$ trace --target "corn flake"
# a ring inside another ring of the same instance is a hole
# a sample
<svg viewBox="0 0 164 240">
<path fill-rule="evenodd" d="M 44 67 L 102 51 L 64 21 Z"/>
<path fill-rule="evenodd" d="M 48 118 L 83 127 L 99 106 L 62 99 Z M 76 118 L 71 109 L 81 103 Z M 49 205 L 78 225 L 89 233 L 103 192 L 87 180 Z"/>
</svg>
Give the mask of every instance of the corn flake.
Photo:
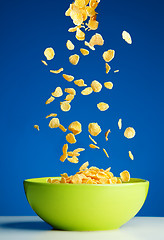
<svg viewBox="0 0 164 240">
<path fill-rule="evenodd" d="M 46 61 L 42 60 L 41 61 L 42 63 L 47 66 L 48 65 Z"/>
<path fill-rule="evenodd" d="M 79 8 L 81 8 L 85 7 L 85 0 L 75 0 L 74 4 Z"/>
<path fill-rule="evenodd" d="M 106 69 L 106 74 L 108 74 L 111 68 L 108 64 L 109 63 L 105 63 Z"/>
<path fill-rule="evenodd" d="M 76 135 L 80 133 L 81 133 L 82 129 L 81 123 L 77 121 L 75 121 L 71 123 L 68 128 L 74 135 Z"/>
<path fill-rule="evenodd" d="M 113 83 L 109 81 L 110 82 L 105 82 L 104 85 L 107 89 L 112 89 L 113 87 Z"/>
<path fill-rule="evenodd" d="M 109 158 L 109 156 L 106 150 L 103 148 L 103 150 L 107 157 Z"/>
<path fill-rule="evenodd" d="M 131 151 L 127 152 L 129 153 L 129 158 L 130 156 L 131 160 L 134 160 L 134 157 Z"/>
<path fill-rule="evenodd" d="M 88 95 L 92 93 L 93 91 L 94 90 L 90 87 L 88 87 L 83 90 L 81 92 L 82 95 Z"/>
<path fill-rule="evenodd" d="M 78 148 L 73 151 L 74 155 L 76 153 L 78 153 L 85 150 L 84 148 Z"/>
<path fill-rule="evenodd" d="M 70 102 L 74 99 L 74 95 L 72 94 L 68 94 L 65 99 L 65 100 Z"/>
<path fill-rule="evenodd" d="M 38 125 L 34 125 L 35 126 L 33 127 L 39 131 L 40 130 Z"/>
<path fill-rule="evenodd" d="M 93 143 L 94 141 L 94 144 L 98 144 L 97 143 L 89 134 L 89 138 L 90 138 Z"/>
<path fill-rule="evenodd" d="M 64 154 L 60 157 L 60 161 L 64 162 L 66 159 L 68 155 L 67 153 L 68 149 L 68 144 L 64 144 L 62 149 L 63 153 Z"/>
<path fill-rule="evenodd" d="M 95 50 L 96 49 L 92 46 L 86 41 L 83 43 L 91 49 L 91 50 Z"/>
<path fill-rule="evenodd" d="M 66 132 L 67 130 L 64 126 L 60 124 L 59 127 L 63 132 Z"/>
<path fill-rule="evenodd" d="M 93 136 L 97 136 L 101 131 L 101 130 L 100 126 L 96 123 L 90 123 L 88 126 L 88 130 L 91 135 Z"/>
<path fill-rule="evenodd" d="M 126 128 L 126 129 L 124 133 L 124 136 L 129 139 L 133 138 L 135 136 L 135 132 L 134 128 L 130 127 Z"/>
<path fill-rule="evenodd" d="M 74 65 L 77 65 L 79 61 L 79 57 L 80 59 L 79 55 L 75 54 L 73 56 L 72 54 L 69 58 L 69 62 Z"/>
<path fill-rule="evenodd" d="M 74 80 L 74 77 L 70 75 L 64 74 L 63 73 L 63 78 L 69 82 L 70 82 Z"/>
<path fill-rule="evenodd" d="M 45 103 L 45 104 L 49 104 L 54 101 L 55 98 L 51 96 Z"/>
<path fill-rule="evenodd" d="M 119 71 L 119 70 L 115 70 L 114 73 L 120 72 Z"/>
<path fill-rule="evenodd" d="M 88 6 L 86 8 L 86 12 L 89 17 L 92 17 L 96 15 L 96 13 L 94 9 L 92 7 Z"/>
<path fill-rule="evenodd" d="M 98 3 L 101 1 L 97 0 L 90 0 L 89 5 L 91 8 L 96 9 L 98 5 Z"/>
<path fill-rule="evenodd" d="M 89 162 L 88 161 L 83 164 L 82 165 L 79 169 L 79 171 L 85 170 L 89 165 Z"/>
<path fill-rule="evenodd" d="M 109 130 L 111 129 L 107 130 L 107 132 L 105 132 L 105 138 L 107 142 L 108 140 L 108 136 L 111 131 Z"/>
<path fill-rule="evenodd" d="M 63 91 L 62 91 L 61 87 L 57 87 L 53 93 L 52 92 L 52 96 L 57 97 L 61 97 L 63 95 Z"/>
<path fill-rule="evenodd" d="M 74 83 L 78 86 L 80 87 L 87 86 L 87 84 L 85 84 L 83 79 L 78 79 L 80 80 L 75 80 Z"/>
<path fill-rule="evenodd" d="M 46 48 L 44 52 L 44 54 L 47 59 L 48 60 L 52 60 L 53 59 L 55 54 L 53 48 Z"/>
<path fill-rule="evenodd" d="M 69 39 L 66 44 L 66 46 L 68 49 L 69 50 L 74 50 L 74 45 Z"/>
<path fill-rule="evenodd" d="M 101 35 L 97 33 L 96 34 L 92 36 L 89 42 L 90 46 L 100 45 L 101 47 L 104 43 L 104 41 Z"/>
<path fill-rule="evenodd" d="M 60 107 L 62 111 L 66 112 L 70 110 L 71 106 L 69 102 L 70 101 L 64 101 L 60 103 Z"/>
<path fill-rule="evenodd" d="M 76 32 L 78 28 L 82 27 L 80 26 L 82 25 L 74 27 L 68 29 L 68 32 Z"/>
<path fill-rule="evenodd" d="M 76 95 L 76 92 L 74 88 L 65 88 L 64 92 L 65 91 L 67 93 L 74 95 Z"/>
<path fill-rule="evenodd" d="M 110 62 L 114 57 L 115 55 L 115 51 L 110 49 L 110 50 L 104 52 L 103 54 L 103 58 L 106 62 Z"/>
<path fill-rule="evenodd" d="M 56 113 L 52 113 L 48 115 L 47 114 L 46 118 L 52 117 L 56 117 L 58 115 Z"/>
<path fill-rule="evenodd" d="M 86 40 L 85 39 L 85 33 L 84 32 L 79 29 L 81 28 L 77 28 L 76 33 L 76 39 L 80 41 Z"/>
<path fill-rule="evenodd" d="M 74 135 L 75 134 L 70 133 L 66 135 L 66 140 L 71 144 L 72 144 L 76 143 L 76 139 Z"/>
<path fill-rule="evenodd" d="M 58 118 L 52 118 L 49 123 L 49 127 L 52 128 L 58 128 L 60 124 L 60 122 Z"/>
<path fill-rule="evenodd" d="M 51 73 L 53 73 L 57 74 L 63 71 L 65 69 L 61 68 L 57 70 L 50 70 Z"/>
<path fill-rule="evenodd" d="M 93 144 L 90 144 L 89 147 L 95 149 L 95 148 L 100 149 L 99 147 Z"/>
<path fill-rule="evenodd" d="M 132 44 L 132 40 L 130 34 L 128 32 L 124 31 L 122 33 L 122 37 L 128 44 Z"/>
<path fill-rule="evenodd" d="M 126 170 L 122 172 L 121 171 L 120 176 L 122 181 L 124 182 L 128 182 L 130 179 L 130 173 Z"/>
<path fill-rule="evenodd" d="M 94 80 L 93 82 L 92 80 L 91 86 L 94 92 L 100 92 L 102 88 L 101 82 L 100 84 L 98 81 Z"/>
<path fill-rule="evenodd" d="M 83 48 L 80 48 L 80 52 L 85 56 L 89 54 L 89 51 Z"/>
<path fill-rule="evenodd" d="M 77 157 L 75 156 L 71 157 L 73 158 L 67 158 L 68 161 L 72 163 L 78 163 L 79 161 Z"/>
<path fill-rule="evenodd" d="M 109 105 L 107 103 L 101 102 L 97 104 L 98 109 L 101 111 L 106 111 L 109 107 Z"/>
<path fill-rule="evenodd" d="M 119 119 L 118 124 L 119 129 L 121 130 L 122 126 L 122 119 Z"/>
<path fill-rule="evenodd" d="M 96 30 L 98 27 L 99 22 L 95 20 L 90 19 L 87 25 L 89 29 L 94 30 Z"/>
</svg>

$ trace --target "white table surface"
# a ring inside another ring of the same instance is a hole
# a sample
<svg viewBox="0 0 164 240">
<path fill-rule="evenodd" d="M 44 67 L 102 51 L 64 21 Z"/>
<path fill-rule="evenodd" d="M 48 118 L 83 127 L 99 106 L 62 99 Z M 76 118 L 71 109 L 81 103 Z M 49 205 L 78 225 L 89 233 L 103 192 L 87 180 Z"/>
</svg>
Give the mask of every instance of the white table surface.
<svg viewBox="0 0 164 240">
<path fill-rule="evenodd" d="M 0 217 L 0 240 L 44 240 L 85 240 L 122 240 L 164 240 L 164 218 L 156 217 L 136 217 L 131 220 L 119 229 L 117 230 L 101 231 L 83 232 L 65 231 L 57 230 L 53 230 L 51 226 L 42 221 L 39 217 L 35 216 L 15 216 L 10 217 L 4 216 L 6 217 Z"/>
</svg>

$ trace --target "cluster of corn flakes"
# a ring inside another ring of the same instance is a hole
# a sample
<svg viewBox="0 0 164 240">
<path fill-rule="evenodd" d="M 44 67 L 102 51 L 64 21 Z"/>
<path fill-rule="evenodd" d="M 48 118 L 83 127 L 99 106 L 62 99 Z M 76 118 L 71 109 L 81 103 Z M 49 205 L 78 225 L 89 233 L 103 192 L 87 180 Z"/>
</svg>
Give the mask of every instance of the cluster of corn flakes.
<svg viewBox="0 0 164 240">
<path fill-rule="evenodd" d="M 48 178 L 47 181 L 49 183 L 59 183 L 78 184 L 120 184 L 123 182 L 128 182 L 130 179 L 130 175 L 128 171 L 126 171 L 126 170 L 120 173 L 120 178 L 116 177 L 114 177 L 113 173 L 109 170 L 111 169 L 110 167 L 105 170 L 101 169 L 98 168 L 93 166 L 89 168 L 87 168 L 89 164 L 89 162 L 85 162 L 79 169 L 79 173 L 78 171 L 75 175 L 68 176 L 67 173 L 65 173 L 61 174 L 61 178 Z"/>
<path fill-rule="evenodd" d="M 101 0 L 75 0 L 69 7 L 65 13 L 65 15 L 71 18 L 75 26 L 68 29 L 69 32 L 75 32 L 75 38 L 80 41 L 85 41 L 85 32 L 83 30 L 88 31 L 97 29 L 99 24 L 97 20 L 97 14 L 96 9 L 100 1 Z M 61 179 L 50 179 L 46 180 L 50 183 L 70 183 L 75 184 L 79 183 L 92 184 L 114 184 L 130 181 L 130 174 L 126 170 L 120 173 L 120 178 L 115 177 L 109 168 L 105 170 L 94 167 L 87 168 L 90 163 L 86 162 L 80 167 L 79 172 L 74 175 L 69 177 L 66 173 L 61 174 Z M 69 133 L 66 134 L 66 142 L 63 146 L 60 161 L 64 162 L 66 159 L 72 163 L 78 163 L 79 161 L 80 152 L 84 151 L 84 148 L 78 148 L 68 152 L 68 143 L 72 145 L 78 141 L 78 137 L 76 136 L 82 132 L 81 122 L 75 121 L 68 126 Z M 46 100 L 45 104 L 49 104 L 55 100 L 55 98 L 63 97 L 63 92 L 67 93 L 65 100 L 60 102 L 60 107 L 62 111 L 67 112 L 71 110 L 71 101 L 76 97 L 76 90 L 73 88 L 67 88 L 63 89 L 60 87 L 56 87 L 56 89 L 52 92 L 50 97 Z M 94 92 L 99 93 L 102 89 L 102 84 L 94 79 L 88 87 L 83 79 L 74 80 L 74 76 L 64 73 L 61 75 L 67 82 L 72 82 L 79 87 L 85 87 L 81 92 L 82 95 L 89 95 Z M 95 137 L 100 134 L 102 130 L 98 123 L 93 122 L 88 125 L 89 138 L 93 143 L 89 144 L 89 147 L 93 149 L 100 149 L 96 142 L 91 136 Z M 100 33 L 96 33 L 90 38 L 89 42 L 86 41 L 83 43 L 92 50 L 95 50 L 95 46 L 104 46 L 104 40 Z M 64 132 L 68 131 L 61 123 L 56 113 L 51 113 L 45 117 L 50 118 L 49 125 L 50 128 L 59 128 Z M 105 62 L 105 70 L 107 75 L 111 69 L 111 67 L 108 63 L 114 59 L 115 55 L 115 50 L 110 49 L 103 52 L 102 57 Z M 55 56 L 55 50 L 51 47 L 47 47 L 44 52 L 47 61 L 52 60 Z M 124 132 L 124 136 L 129 139 L 133 138 L 135 135 L 135 130 L 131 127 L 127 127 Z M 69 58 L 69 62 L 73 65 L 77 65 L 81 57 L 77 54 L 72 54 Z M 122 32 L 122 37 L 128 44 L 132 44 L 132 39 L 129 33 L 125 31 Z M 104 102 L 99 102 L 96 107 L 101 111 L 106 111 L 110 106 Z M 73 51 L 75 49 L 75 45 L 68 39 L 66 46 L 69 51 Z M 104 88 L 111 90 L 113 87 L 113 83 L 109 81 L 110 82 L 104 82 Z M 63 67 L 56 70 L 50 70 L 51 73 L 55 74 L 59 74 L 64 71 Z M 84 48 L 80 48 L 80 51 L 83 56 L 87 56 L 90 52 Z M 111 132 L 109 128 L 105 133 L 105 140 L 108 141 L 108 137 Z M 119 131 L 122 129 L 122 119 L 119 119 L 118 124 Z M 135 158 L 130 150 L 129 153 L 129 158 L 133 160 Z M 109 159 L 109 155 L 103 147 L 102 149 Z M 33 125 L 38 131 L 40 130 L 38 125 Z M 48 65 L 45 60 L 41 60 L 44 65 Z M 118 70 L 114 70 L 114 74 L 120 71 Z"/>
</svg>

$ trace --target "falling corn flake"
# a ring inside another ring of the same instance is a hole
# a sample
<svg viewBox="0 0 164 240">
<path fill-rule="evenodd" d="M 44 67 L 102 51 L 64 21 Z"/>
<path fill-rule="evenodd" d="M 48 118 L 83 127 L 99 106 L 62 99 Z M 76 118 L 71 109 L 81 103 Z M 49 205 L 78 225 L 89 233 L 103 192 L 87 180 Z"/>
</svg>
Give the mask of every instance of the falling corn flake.
<svg viewBox="0 0 164 240">
<path fill-rule="evenodd" d="M 122 119 L 119 119 L 118 122 L 118 126 L 121 131 L 122 125 Z"/>
<path fill-rule="evenodd" d="M 69 9 L 67 9 L 66 13 L 65 11 L 65 16 L 70 16 L 71 9 L 69 7 Z"/>
<path fill-rule="evenodd" d="M 73 43 L 69 40 L 68 40 L 66 44 L 66 46 L 68 49 L 69 50 L 74 50 L 75 47 Z"/>
<path fill-rule="evenodd" d="M 108 64 L 109 63 L 105 63 L 106 69 L 106 74 L 108 74 L 111 68 Z"/>
<path fill-rule="evenodd" d="M 66 132 L 67 130 L 64 126 L 60 124 L 59 127 L 63 132 Z"/>
<path fill-rule="evenodd" d="M 44 54 L 47 59 L 48 60 L 52 60 L 53 59 L 55 54 L 53 48 L 49 47 L 51 48 L 46 48 L 44 52 Z"/>
<path fill-rule="evenodd" d="M 70 102 L 74 99 L 74 95 L 72 94 L 68 94 L 65 99 L 65 100 Z"/>
<path fill-rule="evenodd" d="M 87 84 L 85 84 L 83 79 L 78 79 L 80 80 L 75 80 L 74 83 L 78 86 L 80 87 L 87 86 Z"/>
<path fill-rule="evenodd" d="M 52 73 L 58 74 L 64 70 L 65 69 L 61 68 L 57 70 L 50 70 L 51 74 Z"/>
<path fill-rule="evenodd" d="M 52 128 L 58 128 L 60 124 L 60 122 L 58 118 L 52 118 L 49 123 L 49 127 Z"/>
<path fill-rule="evenodd" d="M 89 165 L 89 164 L 88 160 L 87 162 L 83 163 L 81 167 L 80 166 L 79 171 L 85 170 Z"/>
<path fill-rule="evenodd" d="M 120 72 L 119 71 L 119 70 L 115 70 L 114 73 Z"/>
<path fill-rule="evenodd" d="M 86 40 L 85 39 L 85 33 L 78 28 L 77 27 L 76 34 L 76 39 L 80 41 Z"/>
<path fill-rule="evenodd" d="M 72 156 L 70 157 L 76 156 L 80 156 L 80 154 L 79 153 L 75 153 L 71 151 L 69 153 L 68 151 L 68 156 Z"/>
<path fill-rule="evenodd" d="M 109 131 L 108 129 L 106 133 L 105 131 L 105 138 L 107 142 L 108 140 L 108 136 L 110 132 L 111 134 L 110 128 Z"/>
<path fill-rule="evenodd" d="M 71 109 L 71 105 L 70 105 L 69 101 L 64 101 L 60 103 L 60 107 L 62 111 L 67 112 Z"/>
<path fill-rule="evenodd" d="M 96 49 L 92 46 L 86 41 L 84 42 L 85 46 L 88 46 L 91 50 L 95 50 Z"/>
<path fill-rule="evenodd" d="M 56 113 L 52 113 L 48 115 L 47 114 L 46 118 L 52 117 L 56 117 L 58 115 Z"/>
<path fill-rule="evenodd" d="M 88 126 L 88 130 L 91 135 L 93 136 L 97 136 L 101 131 L 101 129 L 99 125 L 97 124 L 99 123 L 90 123 Z"/>
<path fill-rule="evenodd" d="M 78 163 L 79 161 L 77 157 L 75 156 L 71 157 L 73 158 L 67 158 L 68 161 L 72 163 Z"/>
<path fill-rule="evenodd" d="M 77 25 L 81 25 L 83 22 L 83 17 L 82 13 L 78 7 L 73 4 L 70 4 L 70 10 L 71 8 L 70 16 L 73 21 L 74 24 Z"/>
<path fill-rule="evenodd" d="M 120 175 L 122 182 L 128 182 L 130 179 L 130 173 L 126 170 L 124 170 L 124 171 L 120 173 Z"/>
<path fill-rule="evenodd" d="M 89 54 L 89 51 L 83 48 L 80 48 L 80 52 L 85 56 Z"/>
<path fill-rule="evenodd" d="M 64 162 L 66 159 L 68 155 L 67 153 L 68 149 L 68 144 L 64 144 L 62 150 L 63 154 L 60 158 L 60 161 Z"/>
<path fill-rule="evenodd" d="M 102 88 L 101 82 L 100 84 L 98 81 L 94 80 L 93 82 L 92 80 L 91 86 L 94 92 L 100 92 Z"/>
<path fill-rule="evenodd" d="M 38 125 L 34 125 L 35 126 L 33 127 L 39 131 L 40 130 Z"/>
<path fill-rule="evenodd" d="M 130 127 L 129 127 L 125 129 L 124 136 L 129 139 L 133 138 L 135 136 L 135 132 L 134 128 Z"/>
<path fill-rule="evenodd" d="M 101 35 L 97 33 L 96 34 L 92 36 L 89 42 L 89 45 L 94 47 L 96 45 L 102 46 L 104 43 L 104 41 Z"/>
<path fill-rule="evenodd" d="M 78 153 L 86 150 L 83 148 L 78 148 L 73 151 L 74 155 L 76 153 Z"/>
<path fill-rule="evenodd" d="M 131 160 L 134 160 L 134 157 L 131 151 L 127 152 L 129 153 L 129 158 L 130 156 Z"/>
<path fill-rule="evenodd" d="M 80 26 L 75 26 L 77 27 L 72 27 L 68 29 L 68 32 L 76 32 L 78 28 L 82 27 Z"/>
<path fill-rule="evenodd" d="M 76 143 L 76 139 L 74 135 L 75 134 L 69 133 L 66 135 L 66 140 L 71 144 L 72 144 Z"/>
<path fill-rule="evenodd" d="M 104 85 L 107 89 L 112 89 L 113 87 L 113 83 L 109 81 L 110 82 L 105 82 Z"/>
<path fill-rule="evenodd" d="M 79 61 L 79 57 L 80 59 L 79 55 L 75 54 L 73 56 L 72 54 L 69 58 L 69 62 L 74 65 L 77 65 Z"/>
<path fill-rule="evenodd" d="M 92 93 L 93 91 L 94 90 L 90 87 L 88 87 L 83 90 L 81 92 L 82 95 L 88 95 Z"/>
<path fill-rule="evenodd" d="M 122 37 L 128 44 L 132 44 L 132 39 L 129 33 L 125 31 L 122 32 Z"/>
<path fill-rule="evenodd" d="M 106 150 L 103 148 L 103 150 L 107 157 L 109 158 L 109 156 Z"/>
<path fill-rule="evenodd" d="M 42 63 L 47 66 L 48 65 L 46 61 L 42 60 L 41 61 Z"/>
<path fill-rule="evenodd" d="M 106 62 L 110 62 L 114 57 L 115 55 L 115 51 L 110 49 L 110 50 L 104 52 L 103 54 L 103 58 Z"/>
<path fill-rule="evenodd" d="M 87 25 L 90 30 L 96 30 L 98 28 L 99 22 L 93 19 L 94 20 L 90 19 Z"/>
<path fill-rule="evenodd" d="M 93 143 L 94 141 L 94 144 L 98 144 L 97 143 L 89 134 L 89 138 L 90 138 Z"/>
<path fill-rule="evenodd" d="M 101 111 L 106 111 L 109 107 L 109 105 L 107 103 L 101 102 L 97 104 L 98 109 Z"/>
<path fill-rule="evenodd" d="M 80 133 L 81 133 L 82 129 L 81 123 L 77 121 L 75 121 L 71 123 L 68 128 L 74 135 L 76 135 Z"/>
<path fill-rule="evenodd" d="M 96 13 L 94 9 L 92 7 L 88 6 L 86 8 L 86 12 L 89 17 L 92 17 L 96 15 Z"/>
<path fill-rule="evenodd" d="M 64 92 L 65 91 L 67 93 L 74 95 L 76 95 L 76 92 L 74 88 L 65 88 Z"/>
<path fill-rule="evenodd" d="M 52 92 L 52 96 L 57 97 L 61 97 L 63 95 L 63 91 L 62 91 L 61 87 L 57 87 L 53 93 Z"/>
<path fill-rule="evenodd" d="M 55 98 L 51 96 L 45 103 L 45 104 L 49 104 L 55 100 Z"/>
<path fill-rule="evenodd" d="M 63 76 L 63 78 L 69 82 L 73 81 L 74 79 L 74 77 L 70 75 L 65 74 L 61 75 Z"/>
<path fill-rule="evenodd" d="M 95 149 L 95 148 L 100 149 L 99 147 L 93 144 L 90 144 L 89 147 Z"/>
</svg>

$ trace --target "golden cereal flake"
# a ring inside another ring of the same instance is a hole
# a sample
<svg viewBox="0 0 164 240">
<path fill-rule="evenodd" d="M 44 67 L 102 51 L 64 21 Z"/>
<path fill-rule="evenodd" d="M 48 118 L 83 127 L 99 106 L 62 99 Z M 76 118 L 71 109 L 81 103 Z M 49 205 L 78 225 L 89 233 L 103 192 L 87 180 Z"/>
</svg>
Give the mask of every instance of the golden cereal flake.
<svg viewBox="0 0 164 240">
<path fill-rule="evenodd" d="M 124 136 L 129 139 L 133 138 L 135 136 L 135 132 L 134 128 L 130 127 L 129 127 L 125 129 Z"/>
<path fill-rule="evenodd" d="M 52 113 L 48 115 L 47 114 L 46 118 L 52 117 L 56 117 L 58 115 L 56 113 Z"/>
<path fill-rule="evenodd" d="M 79 8 L 81 8 L 85 7 L 85 0 L 75 0 L 74 4 Z"/>
<path fill-rule="evenodd" d="M 66 135 L 66 140 L 71 144 L 72 144 L 76 143 L 76 139 L 74 135 L 75 134 L 69 133 Z"/>
<path fill-rule="evenodd" d="M 58 128 L 60 124 L 60 122 L 58 118 L 52 118 L 49 123 L 49 127 L 52 128 Z"/>
<path fill-rule="evenodd" d="M 126 170 L 124 170 L 124 171 L 120 173 L 120 175 L 122 182 L 128 182 L 130 179 L 130 173 Z"/>
<path fill-rule="evenodd" d="M 122 183 L 121 179 L 118 178 L 117 180 L 117 184 L 121 184 Z"/>
<path fill-rule="evenodd" d="M 80 48 L 80 52 L 85 56 L 89 54 L 89 51 L 83 48 Z"/>
<path fill-rule="evenodd" d="M 62 150 L 63 154 L 60 158 L 60 161 L 64 162 L 66 159 L 68 155 L 67 153 L 68 149 L 68 144 L 64 144 Z"/>
<path fill-rule="evenodd" d="M 33 127 L 39 131 L 40 130 L 38 125 L 34 125 L 35 126 Z"/>
<path fill-rule="evenodd" d="M 82 165 L 79 169 L 79 171 L 85 170 L 89 165 L 89 162 L 88 161 L 83 164 Z"/>
<path fill-rule="evenodd" d="M 93 144 L 90 144 L 89 147 L 95 149 L 95 148 L 100 149 L 99 147 Z"/>
<path fill-rule="evenodd" d="M 111 68 L 108 64 L 109 63 L 105 63 L 106 70 L 106 74 L 108 74 Z"/>
<path fill-rule="evenodd" d="M 81 92 L 82 95 L 88 95 L 92 93 L 93 91 L 94 90 L 90 87 L 88 87 L 83 90 Z"/>
<path fill-rule="evenodd" d="M 95 20 L 90 19 L 87 25 L 89 29 L 94 30 L 96 30 L 98 27 L 99 22 Z"/>
<path fill-rule="evenodd" d="M 85 39 L 85 33 L 84 32 L 79 29 L 81 28 L 77 28 L 76 33 L 76 39 L 80 41 L 86 40 Z"/>
<path fill-rule="evenodd" d="M 90 123 L 88 126 L 88 130 L 91 135 L 93 136 L 97 136 L 101 131 L 101 129 L 99 125 L 97 124 L 99 123 Z"/>
<path fill-rule="evenodd" d="M 68 94 L 65 99 L 65 100 L 70 102 L 74 99 L 74 95 L 72 94 Z"/>
<path fill-rule="evenodd" d="M 111 185 L 112 184 L 116 184 L 118 180 L 117 177 L 112 177 L 110 180 Z"/>
<path fill-rule="evenodd" d="M 74 155 L 76 153 L 78 153 L 86 150 L 83 148 L 78 148 L 73 151 Z"/>
<path fill-rule="evenodd" d="M 109 156 L 106 150 L 103 148 L 103 150 L 107 157 L 109 158 Z"/>
<path fill-rule="evenodd" d="M 94 9 L 96 9 L 100 1 L 101 0 L 90 0 L 89 5 L 91 7 Z"/>
<path fill-rule="evenodd" d="M 109 105 L 107 103 L 101 102 L 97 104 L 98 109 L 101 111 L 106 111 L 109 107 Z"/>
<path fill-rule="evenodd" d="M 70 75 L 65 74 L 61 75 L 63 76 L 63 78 L 69 82 L 73 81 L 74 79 L 74 77 Z"/>
<path fill-rule="evenodd" d="M 92 17 L 96 15 L 96 12 L 95 11 L 92 7 L 88 6 L 87 5 L 86 10 L 87 16 Z"/>
<path fill-rule="evenodd" d="M 89 134 L 89 138 L 90 138 L 93 143 L 94 141 L 94 144 L 98 144 L 97 143 Z"/>
<path fill-rule="evenodd" d="M 119 119 L 118 122 L 118 126 L 121 131 L 122 125 L 122 119 Z"/>
<path fill-rule="evenodd" d="M 80 59 L 79 55 L 75 54 L 73 56 L 72 54 L 69 58 L 69 62 L 74 65 L 77 65 L 79 61 L 79 57 Z"/>
<path fill-rule="evenodd" d="M 69 50 L 74 50 L 75 47 L 73 43 L 69 40 L 68 40 L 66 44 L 66 46 L 68 49 Z"/>
<path fill-rule="evenodd" d="M 58 74 L 64 70 L 65 69 L 61 68 L 57 70 L 50 70 L 51 74 L 52 73 Z"/>
<path fill-rule="evenodd" d="M 68 8 L 65 13 L 65 16 L 70 16 L 71 9 L 69 8 Z"/>
<path fill-rule="evenodd" d="M 65 88 L 64 92 L 65 91 L 67 93 L 74 95 L 76 95 L 76 92 L 74 88 Z"/>
<path fill-rule="evenodd" d="M 129 33 L 125 31 L 122 32 L 122 37 L 128 44 L 132 44 L 132 39 Z"/>
<path fill-rule="evenodd" d="M 66 132 L 67 130 L 64 126 L 60 124 L 59 127 L 63 132 Z"/>
<path fill-rule="evenodd" d="M 53 59 L 55 54 L 53 48 L 49 47 L 51 48 L 46 48 L 44 52 L 44 54 L 47 59 L 48 60 L 52 60 Z"/>
<path fill-rule="evenodd" d="M 71 123 L 68 128 L 74 135 L 76 135 L 80 133 L 81 133 L 82 129 L 81 123 L 77 121 L 75 121 Z"/>
<path fill-rule="evenodd" d="M 57 87 L 53 93 L 52 92 L 52 96 L 57 97 L 61 97 L 63 95 L 63 91 L 62 91 L 61 87 Z"/>
<path fill-rule="evenodd" d="M 70 105 L 69 101 L 64 101 L 60 103 L 60 107 L 62 111 L 66 112 L 70 110 L 71 109 L 71 105 Z"/>
<path fill-rule="evenodd" d="M 80 24 L 80 26 L 72 27 L 68 29 L 68 32 L 76 32 L 78 28 L 82 27 L 81 26 Z"/>
<path fill-rule="evenodd" d="M 80 156 L 80 154 L 79 153 L 75 153 L 71 151 L 69 153 L 68 151 L 68 156 L 72 156 L 70 157 L 76 156 Z"/>
<path fill-rule="evenodd" d="M 88 46 L 91 50 L 95 50 L 96 49 L 92 46 L 86 41 L 84 42 L 85 46 Z"/>
<path fill-rule="evenodd" d="M 120 72 L 119 71 L 119 70 L 115 70 L 114 73 Z"/>
<path fill-rule="evenodd" d="M 115 55 L 115 51 L 110 49 L 110 50 L 104 52 L 103 54 L 103 58 L 106 62 L 110 62 L 114 57 Z"/>
<path fill-rule="evenodd" d="M 45 103 L 45 104 L 49 104 L 54 101 L 55 98 L 51 96 Z"/>
<path fill-rule="evenodd" d="M 71 157 L 73 158 L 67 158 L 68 161 L 72 163 L 78 163 L 79 161 L 77 157 L 75 156 Z"/>
<path fill-rule="evenodd" d="M 78 86 L 80 87 L 87 86 L 87 84 L 85 84 L 83 79 L 78 79 L 80 80 L 75 80 L 74 83 Z"/>
<path fill-rule="evenodd" d="M 77 25 L 81 25 L 83 22 L 83 16 L 79 8 L 73 4 L 70 4 L 70 10 L 71 8 L 70 16 L 73 21 L 74 24 Z"/>
<path fill-rule="evenodd" d="M 104 85 L 107 89 L 112 89 L 113 87 L 113 83 L 109 81 L 110 82 L 105 82 Z"/>
<path fill-rule="evenodd" d="M 129 158 L 130 156 L 131 160 L 134 160 L 134 157 L 131 151 L 127 152 L 129 153 Z"/>
<path fill-rule="evenodd" d="M 91 86 L 94 92 L 100 92 L 102 88 L 101 82 L 100 84 L 98 81 L 94 80 L 93 82 L 92 80 Z"/>
<path fill-rule="evenodd" d="M 42 63 L 47 66 L 48 65 L 46 61 L 42 60 L 41 61 Z"/>
<path fill-rule="evenodd" d="M 105 137 L 106 141 L 108 141 L 108 137 L 109 133 L 111 133 L 110 129 L 108 129 L 106 133 L 105 131 Z"/>
<path fill-rule="evenodd" d="M 89 42 L 90 46 L 94 46 L 97 45 L 102 46 L 104 43 L 104 41 L 101 35 L 97 33 L 95 34 L 91 37 L 91 38 Z"/>
</svg>

